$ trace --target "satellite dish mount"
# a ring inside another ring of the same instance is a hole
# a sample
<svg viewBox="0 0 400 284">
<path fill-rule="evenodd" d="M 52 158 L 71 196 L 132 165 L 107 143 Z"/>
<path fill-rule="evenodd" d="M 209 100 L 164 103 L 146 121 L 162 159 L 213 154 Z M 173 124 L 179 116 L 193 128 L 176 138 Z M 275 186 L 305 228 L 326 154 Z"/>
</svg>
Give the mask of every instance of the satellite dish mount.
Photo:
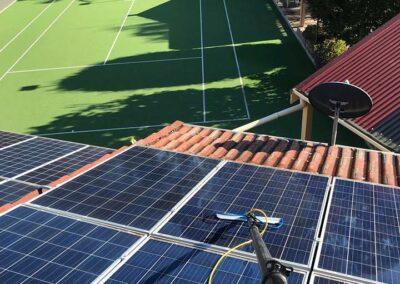
<svg viewBox="0 0 400 284">
<path fill-rule="evenodd" d="M 371 99 L 367 92 L 356 86 L 351 84 L 346 79 L 346 82 L 330 82 L 319 84 L 310 91 L 309 98 L 311 105 L 318 110 L 330 116 L 334 119 L 331 137 L 331 141 L 330 145 L 335 145 L 336 143 L 337 130 L 339 118 L 355 118 L 367 114 L 371 109 L 373 104 Z"/>
</svg>

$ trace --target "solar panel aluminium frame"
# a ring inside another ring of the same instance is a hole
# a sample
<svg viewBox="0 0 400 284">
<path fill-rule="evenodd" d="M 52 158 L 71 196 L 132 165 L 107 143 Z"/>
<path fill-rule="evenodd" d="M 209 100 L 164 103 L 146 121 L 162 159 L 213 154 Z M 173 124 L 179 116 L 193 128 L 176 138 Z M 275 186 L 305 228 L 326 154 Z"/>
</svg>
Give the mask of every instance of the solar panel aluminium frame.
<svg viewBox="0 0 400 284">
<path fill-rule="evenodd" d="M 32 137 L 27 136 L 30 137 L 21 141 L 16 142 L 0 148 L 0 150 L 2 150 L 13 147 L 13 146 L 18 145 L 23 143 L 37 138 L 36 136 L 30 136 Z"/>
<path fill-rule="evenodd" d="M 173 245 L 177 245 L 185 247 L 199 250 L 219 255 L 221 255 L 228 250 L 223 250 L 218 247 L 204 243 L 196 242 L 179 241 L 179 240 L 166 239 L 159 235 L 155 234 L 151 234 L 146 236 L 144 240 L 133 247 L 121 262 L 111 270 L 107 271 L 107 273 L 103 273 L 97 278 L 95 282 L 101 284 L 105 283 L 108 280 L 132 257 L 138 251 L 151 240 L 160 241 Z M 248 255 L 244 256 L 239 253 L 233 252 L 228 256 L 230 257 L 254 263 L 258 263 L 256 256 Z M 309 276 L 309 271 L 305 269 L 300 269 L 296 271 L 296 272 L 304 275 L 303 284 L 307 283 Z"/>
<path fill-rule="evenodd" d="M 51 188 L 51 187 L 47 185 L 43 185 L 35 183 L 24 181 L 13 178 L 4 178 L 4 180 L 0 180 L 0 184 L 1 184 L 12 181 L 13 182 L 19 183 L 27 185 L 29 185 L 37 187 L 37 189 L 45 189 L 47 190 Z"/>
<path fill-rule="evenodd" d="M 314 258 L 319 240 L 319 234 L 323 225 L 324 217 L 324 213 L 327 206 L 328 199 L 330 195 L 332 184 L 332 177 L 327 176 L 319 174 L 315 174 L 305 173 L 314 176 L 319 176 L 327 178 L 327 185 L 325 189 L 324 198 L 321 205 L 321 211 L 318 220 L 315 232 L 314 239 L 310 253 L 310 256 L 307 264 L 305 265 L 293 262 L 282 260 L 283 263 L 290 265 L 298 269 L 311 270 Z M 199 191 L 201 190 L 201 188 L 193 194 L 185 203 L 179 204 L 171 214 L 156 228 L 154 230 L 152 234 L 158 238 L 171 241 L 195 244 L 204 244 L 198 241 L 192 240 L 186 238 L 174 236 L 162 233 L 159 232 L 165 224 L 174 217 L 177 212 Z M 261 167 L 281 171 L 295 173 L 300 173 L 304 174 L 304 172 L 295 170 L 279 169 L 275 167 L 266 166 L 262 165 L 251 165 L 257 167 Z M 243 251 L 238 251 L 234 253 L 236 253 L 242 257 L 255 257 L 255 254 Z M 212 244 L 206 244 L 209 246 L 218 251 L 226 251 L 226 247 L 218 245 Z M 234 161 L 224 161 L 222 166 L 228 163 L 247 164 Z"/>
<path fill-rule="evenodd" d="M 356 280 L 350 280 L 338 278 L 337 275 L 333 276 L 327 275 L 320 273 L 316 272 L 312 272 L 310 276 L 310 280 L 309 283 L 312 284 L 314 283 L 315 279 L 315 277 L 319 277 L 324 278 L 330 280 L 336 281 L 343 282 L 351 284 L 356 284 L 360 283 L 355 281 Z"/>
<path fill-rule="evenodd" d="M 323 243 L 326 233 L 326 229 L 328 222 L 329 215 L 332 202 L 335 185 L 337 180 L 344 180 L 353 182 L 362 183 L 374 186 L 377 184 L 361 181 L 357 181 L 349 179 L 343 178 L 337 178 L 335 177 L 332 182 L 330 192 L 328 203 L 326 206 L 326 213 L 324 217 L 321 235 L 319 239 L 319 244 L 315 256 L 315 260 L 313 270 L 314 271 L 325 277 L 330 277 L 340 281 L 346 281 L 352 283 L 362 283 L 366 284 L 375 283 L 382 283 L 376 281 L 363 278 L 355 276 L 343 274 L 339 272 L 327 270 L 328 269 L 323 269 L 318 267 L 320 260 Z M 382 185 L 378 185 L 381 187 L 393 188 L 392 186 Z"/>
<path fill-rule="evenodd" d="M 94 283 L 98 283 L 98 279 L 102 279 L 112 271 L 116 270 L 116 269 L 122 261 L 124 264 L 132 253 L 132 251 L 136 251 L 146 243 L 149 238 L 149 236 L 145 234 L 137 232 L 134 232 L 130 230 L 126 230 L 112 226 L 107 226 L 102 223 L 98 222 L 92 222 L 88 220 L 81 218 L 74 218 L 70 216 L 50 211 L 45 207 L 39 208 L 36 206 L 29 206 L 29 204 L 20 204 L 5 211 L 0 213 L 0 217 L 7 214 L 12 211 L 18 208 L 22 207 L 29 208 L 63 217 L 75 220 L 75 221 L 79 221 L 106 228 L 135 235 L 139 239 L 130 247 L 117 259 L 92 282 Z"/>
<path fill-rule="evenodd" d="M 126 225 L 119 224 L 114 222 L 103 220 L 91 217 L 65 211 L 44 206 L 32 203 L 37 199 L 52 191 L 57 189 L 67 183 L 81 176 L 87 172 L 99 166 L 133 148 L 137 146 L 145 148 L 153 149 L 159 151 L 174 153 L 177 152 L 171 151 L 161 150 L 157 148 L 141 146 L 142 145 L 131 145 L 125 149 L 97 164 L 90 168 L 86 169 L 77 175 L 59 184 L 55 187 L 40 195 L 32 199 L 27 203 L 30 207 L 35 208 L 40 208 L 49 212 L 72 218 L 78 218 L 84 220 L 91 220 L 91 222 L 99 222 L 102 224 L 107 224 L 114 227 L 129 230 L 141 234 L 151 234 L 161 226 L 163 226 L 169 218 L 170 215 L 172 215 L 192 197 L 196 193 L 201 189 L 203 185 L 217 173 L 227 162 L 225 161 L 221 161 L 202 179 L 162 218 L 149 230 L 142 229 Z M 208 159 L 198 155 L 184 154 L 190 156 L 200 157 L 204 159 Z M 211 160 L 217 160 L 216 158 Z"/>
<path fill-rule="evenodd" d="M 35 187 L 36 189 L 32 191 L 37 191 L 39 192 L 44 189 L 47 190 L 51 188 L 49 186 L 41 185 L 34 183 L 32 183 L 15 179 L 13 178 L 7 178 L 5 179 L 0 181 L 0 185 L 9 182 L 14 182 L 16 183 L 25 185 Z M 25 196 L 25 195 L 20 197 L 14 201 L 12 203 L 16 202 Z M 1 195 L 0 198 L 1 199 L 2 199 Z M 30 193 L 25 193 L 28 194 Z"/>
</svg>

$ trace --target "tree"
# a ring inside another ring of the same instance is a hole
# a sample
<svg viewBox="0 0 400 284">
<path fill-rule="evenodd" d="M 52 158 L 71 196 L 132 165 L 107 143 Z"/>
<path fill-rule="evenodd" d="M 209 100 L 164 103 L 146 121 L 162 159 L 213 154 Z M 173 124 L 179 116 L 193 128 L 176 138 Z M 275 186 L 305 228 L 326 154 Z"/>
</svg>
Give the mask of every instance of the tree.
<svg viewBox="0 0 400 284">
<path fill-rule="evenodd" d="M 352 45 L 386 22 L 399 13 L 400 13 L 400 0 L 308 0 L 311 13 L 314 18 L 321 20 L 324 30 L 332 37 L 342 39 Z"/>
</svg>

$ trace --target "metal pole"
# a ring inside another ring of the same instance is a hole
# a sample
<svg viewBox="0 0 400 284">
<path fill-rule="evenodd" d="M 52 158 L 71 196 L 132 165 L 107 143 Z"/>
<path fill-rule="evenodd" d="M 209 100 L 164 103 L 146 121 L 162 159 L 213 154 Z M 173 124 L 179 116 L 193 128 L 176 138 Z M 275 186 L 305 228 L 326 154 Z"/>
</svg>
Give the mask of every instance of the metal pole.
<svg viewBox="0 0 400 284">
<path fill-rule="evenodd" d="M 295 105 L 283 110 L 260 119 L 256 120 L 234 129 L 234 131 L 242 132 L 247 131 L 250 129 L 257 127 L 270 122 L 279 118 L 293 113 L 302 110 L 304 107 L 304 102 L 301 100 L 299 104 Z"/>
<path fill-rule="evenodd" d="M 250 229 L 250 233 L 252 241 L 252 245 L 256 253 L 257 258 L 262 274 L 262 284 L 287 284 L 287 278 L 294 268 L 287 267 L 272 257 L 264 241 L 263 241 L 257 225 L 257 220 L 254 214 L 250 214 L 247 216 Z"/>
<path fill-rule="evenodd" d="M 332 133 L 331 142 L 331 146 L 334 146 L 336 144 L 337 130 L 338 126 L 338 122 L 340 111 L 340 103 L 338 104 L 336 104 L 335 110 L 335 114 L 334 119 Z"/>
</svg>

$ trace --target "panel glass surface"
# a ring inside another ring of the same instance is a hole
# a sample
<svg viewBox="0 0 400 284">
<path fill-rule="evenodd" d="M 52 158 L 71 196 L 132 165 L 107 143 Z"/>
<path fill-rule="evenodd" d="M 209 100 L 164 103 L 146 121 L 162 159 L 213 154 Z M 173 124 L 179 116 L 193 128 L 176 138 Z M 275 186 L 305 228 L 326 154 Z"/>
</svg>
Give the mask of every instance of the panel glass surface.
<svg viewBox="0 0 400 284">
<path fill-rule="evenodd" d="M 154 240 L 150 240 L 120 268 L 111 277 L 106 283 L 112 284 L 125 283 L 206 283 L 212 268 L 218 259 L 220 255 L 200 250 Z M 214 276 L 213 283 L 249 283 L 260 284 L 261 276 L 258 265 L 259 264 L 228 257 L 222 262 Z M 304 274 L 293 272 L 289 278 L 288 284 L 298 284 L 303 283 Z"/>
<path fill-rule="evenodd" d="M 280 259 L 304 264 L 308 264 L 321 208 L 326 190 L 328 178 L 300 173 L 233 163 L 227 163 L 162 229 L 162 233 L 227 247 L 232 247 L 250 238 L 247 223 L 243 222 L 224 221 L 216 219 L 216 213 L 225 212 L 243 214 L 252 208 L 258 208 L 264 210 L 268 216 L 283 218 L 285 223 L 283 227 L 275 231 L 269 230 L 263 236 L 273 256 Z M 251 250 L 251 246 L 247 246 L 246 250 Z"/>
<path fill-rule="evenodd" d="M 386 283 L 400 283 L 400 223 L 399 219 L 400 199 L 400 189 L 336 179 L 322 246 L 318 267 L 340 273 Z"/>
<path fill-rule="evenodd" d="M 56 189 L 35 200 L 34 203 L 53 208 L 134 227 L 142 229 L 150 229 L 168 212 L 203 178 L 217 165 L 218 161 L 198 157 L 141 147 L 133 147 Z"/>
<path fill-rule="evenodd" d="M 19 134 L 12 133 L 8 132 L 0 131 L 0 148 L 1 148 L 17 143 L 28 139 L 32 137 L 31 136 Z"/>
<path fill-rule="evenodd" d="M 79 149 L 83 147 L 82 145 L 63 141 L 41 138 L 38 138 L 31 140 L 0 151 L 0 176 L 12 177 L 25 172 L 43 164 Z"/>
<path fill-rule="evenodd" d="M 347 282 L 341 281 L 336 280 L 329 277 L 315 276 L 314 276 L 312 281 L 309 283 L 314 284 L 351 284 L 351 282 Z"/>
<path fill-rule="evenodd" d="M 0 283 L 44 283 L 88 283 L 92 281 L 106 269 L 116 260 L 132 245 L 137 241 L 138 237 L 133 235 L 79 221 L 24 207 L 20 207 L 0 217 Z"/>
<path fill-rule="evenodd" d="M 38 184 L 46 185 L 52 182 L 65 175 L 69 174 L 78 169 L 90 163 L 95 161 L 105 155 L 113 151 L 114 150 L 98 147 L 91 146 L 89 147 L 49 164 L 34 171 L 32 171 L 18 178 L 20 180 Z"/>
<path fill-rule="evenodd" d="M 0 206 L 4 205 L 8 203 L 12 203 L 15 202 L 27 194 L 28 194 L 39 189 L 38 188 L 37 186 L 29 185 L 22 183 L 14 181 L 5 181 L 7 182 L 0 183 Z"/>
</svg>

